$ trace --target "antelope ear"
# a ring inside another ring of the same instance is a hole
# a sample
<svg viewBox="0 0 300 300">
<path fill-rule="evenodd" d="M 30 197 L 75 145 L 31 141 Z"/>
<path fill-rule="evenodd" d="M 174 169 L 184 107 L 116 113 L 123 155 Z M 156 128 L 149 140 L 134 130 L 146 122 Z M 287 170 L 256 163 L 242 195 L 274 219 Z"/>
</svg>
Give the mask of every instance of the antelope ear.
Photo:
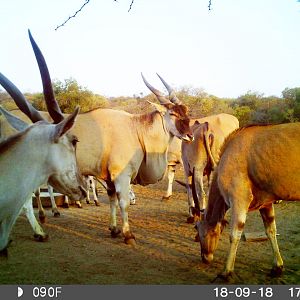
<svg viewBox="0 0 300 300">
<path fill-rule="evenodd" d="M 163 114 L 165 114 L 166 113 L 168 109 L 163 105 L 149 101 L 148 99 L 147 102 L 151 104 L 156 110 L 157 111 Z"/>
<path fill-rule="evenodd" d="M 22 131 L 29 127 L 29 124 L 28 124 L 14 115 L 9 112 L 0 106 L 0 113 L 2 113 L 8 122 L 12 127 L 18 131 Z"/>
<path fill-rule="evenodd" d="M 73 126 L 75 122 L 80 109 L 79 107 L 76 107 L 75 111 L 69 116 L 56 125 L 55 126 L 54 138 L 54 142 L 58 142 L 59 138 L 68 132 Z"/>
</svg>

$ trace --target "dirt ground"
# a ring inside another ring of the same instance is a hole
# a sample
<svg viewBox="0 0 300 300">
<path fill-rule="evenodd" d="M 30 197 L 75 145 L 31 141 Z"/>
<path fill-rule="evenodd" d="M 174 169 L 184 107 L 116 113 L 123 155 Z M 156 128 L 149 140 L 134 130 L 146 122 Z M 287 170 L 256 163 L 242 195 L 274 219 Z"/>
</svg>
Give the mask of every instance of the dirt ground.
<svg viewBox="0 0 300 300">
<path fill-rule="evenodd" d="M 129 209 L 130 227 L 138 240 L 135 248 L 124 244 L 122 238 L 111 239 L 109 229 L 109 206 L 107 196 L 102 193 L 99 198 L 101 202 L 100 206 L 83 204 L 83 208 L 70 207 L 69 209 L 59 208 L 62 215 L 58 218 L 52 217 L 51 208 L 47 209 L 47 222 L 42 225 L 51 238 L 45 243 L 34 242 L 31 226 L 23 215 L 19 217 L 11 235 L 13 241 L 9 249 L 9 259 L 0 259 L 0 284 L 170 284 L 206 284 L 211 284 L 218 273 L 222 271 L 229 248 L 229 228 L 226 228 L 222 236 L 212 264 L 208 266 L 201 262 L 199 248 L 199 244 L 193 241 L 196 232 L 192 225 L 186 223 L 187 213 L 187 202 L 184 188 L 174 182 L 174 197 L 167 202 L 161 201 L 166 185 L 165 180 L 157 184 L 146 187 L 135 186 L 137 204 Z M 278 240 L 285 267 L 283 275 L 279 278 L 270 278 L 269 273 L 272 263 L 272 251 L 269 241 L 253 242 L 246 241 L 240 242 L 235 267 L 236 274 L 234 284 L 298 284 L 300 280 L 300 202 L 283 202 L 275 206 L 278 234 Z M 258 212 L 248 213 L 245 232 L 264 232 L 263 224 Z M 177 178 L 182 179 L 182 169 L 177 174 Z"/>
</svg>

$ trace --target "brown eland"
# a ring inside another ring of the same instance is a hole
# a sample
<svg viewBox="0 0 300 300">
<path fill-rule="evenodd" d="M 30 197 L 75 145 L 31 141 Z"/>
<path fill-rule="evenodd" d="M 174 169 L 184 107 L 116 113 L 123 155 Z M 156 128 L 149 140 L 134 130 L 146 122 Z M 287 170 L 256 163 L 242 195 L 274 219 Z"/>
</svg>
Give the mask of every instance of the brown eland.
<svg viewBox="0 0 300 300">
<path fill-rule="evenodd" d="M 182 142 L 182 157 L 186 180 L 186 184 L 189 209 L 189 216 L 187 220 L 188 223 L 194 223 L 195 218 L 199 217 L 206 207 L 206 193 L 204 187 L 204 176 L 207 176 L 207 184 L 210 185 L 210 177 L 219 160 L 219 151 L 225 139 L 225 135 L 219 126 L 207 122 L 201 123 L 197 120 L 192 127 L 192 129 L 195 139 L 193 143 Z"/>
<path fill-rule="evenodd" d="M 281 274 L 283 269 L 283 261 L 280 254 L 276 236 L 275 214 L 273 204 L 275 200 L 300 201 L 300 123 L 290 123 L 277 125 L 253 126 L 242 128 L 230 135 L 222 148 L 219 164 L 213 178 L 209 194 L 208 204 L 203 220 L 196 224 L 200 238 L 201 254 L 203 262 L 210 263 L 213 259 L 213 255 L 216 248 L 225 223 L 224 217 L 227 210 L 231 209 L 230 247 L 224 271 L 220 276 L 228 280 L 233 274 L 237 249 L 245 224 L 248 211 L 259 210 L 263 221 L 266 233 L 271 243 L 273 254 L 273 266 L 271 274 L 276 276 Z"/>
<path fill-rule="evenodd" d="M 186 178 L 186 182 L 184 183 L 178 180 L 175 180 L 187 188 L 188 204 L 188 211 L 189 215 L 187 219 L 187 223 L 193 223 L 195 215 L 195 202 L 192 196 L 192 189 L 191 189 L 193 169 L 196 165 L 196 159 L 198 165 L 197 169 L 201 168 L 200 163 L 203 167 L 203 171 L 206 173 L 202 175 L 197 171 L 197 187 L 201 187 L 199 193 L 199 189 L 197 189 L 199 197 L 205 197 L 205 192 L 203 189 L 203 175 L 209 175 L 212 170 L 212 165 L 206 164 L 204 163 L 209 161 L 208 152 L 204 151 L 200 151 L 205 149 L 205 142 L 204 135 L 201 135 L 198 131 L 197 145 L 195 142 L 191 143 L 182 142 L 180 139 L 174 138 L 170 145 L 168 152 L 168 165 L 167 176 L 168 186 L 163 200 L 168 200 L 172 194 L 172 188 L 175 172 L 176 165 L 183 162 Z M 240 126 L 237 118 L 230 114 L 220 113 L 222 114 L 213 115 L 197 119 L 190 119 L 190 125 L 193 129 L 194 122 L 203 123 L 207 123 L 209 130 L 202 132 L 208 137 L 209 135 L 215 140 L 213 144 L 213 150 L 217 161 L 218 159 L 218 153 L 221 145 L 225 137 L 226 137 Z M 206 128 L 201 125 L 202 129 L 198 129 L 200 132 Z M 183 154 L 182 149 L 184 149 L 185 154 Z M 194 130 L 198 126 L 194 126 Z"/>
</svg>

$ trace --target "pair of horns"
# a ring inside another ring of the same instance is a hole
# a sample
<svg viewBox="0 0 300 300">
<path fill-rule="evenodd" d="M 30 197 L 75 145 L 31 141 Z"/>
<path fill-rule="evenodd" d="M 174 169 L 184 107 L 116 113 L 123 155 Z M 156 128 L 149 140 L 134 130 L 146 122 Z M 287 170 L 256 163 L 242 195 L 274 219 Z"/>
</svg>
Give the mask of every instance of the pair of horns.
<svg viewBox="0 0 300 300">
<path fill-rule="evenodd" d="M 151 86 L 145 78 L 141 72 L 141 74 L 142 78 L 146 86 L 148 87 L 150 91 L 154 93 L 161 104 L 166 104 L 171 102 L 175 104 L 182 104 L 182 103 L 177 97 L 174 91 L 160 75 L 158 73 L 157 75 L 160 79 L 166 88 L 169 94 L 169 98 L 167 98 L 158 90 Z"/>
<path fill-rule="evenodd" d="M 46 103 L 48 111 L 51 117 L 56 124 L 62 121 L 64 117 L 55 98 L 51 81 L 51 78 L 47 66 L 46 62 L 42 53 L 32 36 L 30 30 L 28 30 L 30 41 L 35 54 L 36 59 L 38 64 L 42 80 L 44 96 Z M 33 123 L 39 121 L 44 120 L 39 111 L 35 109 L 20 91 L 12 82 L 1 73 L 0 74 L 0 83 L 10 95 L 13 99 L 20 110 L 30 118 Z"/>
</svg>

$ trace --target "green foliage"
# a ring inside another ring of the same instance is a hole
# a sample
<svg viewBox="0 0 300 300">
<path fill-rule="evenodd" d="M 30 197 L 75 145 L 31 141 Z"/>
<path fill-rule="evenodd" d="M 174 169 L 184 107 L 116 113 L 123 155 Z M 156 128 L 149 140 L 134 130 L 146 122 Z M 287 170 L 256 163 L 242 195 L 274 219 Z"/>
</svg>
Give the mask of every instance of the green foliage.
<svg viewBox="0 0 300 300">
<path fill-rule="evenodd" d="M 258 104 L 262 98 L 263 94 L 260 94 L 256 92 L 248 91 L 246 94 L 239 97 L 238 98 L 236 104 L 240 106 L 247 106 L 251 109 L 254 110 L 257 108 Z"/>
<path fill-rule="evenodd" d="M 56 80 L 52 83 L 55 96 L 58 103 L 63 113 L 72 113 L 76 107 L 76 106 L 80 106 L 81 112 L 84 112 L 98 108 L 106 107 L 107 101 L 105 97 L 95 94 L 87 89 L 79 85 L 75 79 L 70 78 L 63 81 Z M 46 106 L 42 92 L 37 94 L 27 95 L 27 98 L 32 102 L 34 107 L 39 110 L 46 110 Z"/>
<path fill-rule="evenodd" d="M 285 88 L 282 92 L 282 97 L 287 100 L 300 102 L 300 87 L 295 87 L 297 88 Z"/>
<path fill-rule="evenodd" d="M 197 118 L 220 113 L 226 113 L 235 115 L 239 120 L 241 126 L 252 124 L 265 124 L 291 122 L 295 122 L 300 120 L 300 88 L 290 89 L 286 89 L 283 93 L 288 98 L 281 98 L 273 96 L 265 97 L 261 93 L 249 91 L 235 99 L 218 98 L 205 92 L 204 90 L 185 86 L 175 92 L 177 97 L 189 107 L 190 115 L 193 118 Z M 151 93 L 143 97 L 138 96 L 130 97 L 121 97 L 110 99 L 109 104 L 110 108 L 125 110 L 131 113 L 144 113 L 152 110 L 152 107 L 147 104 L 147 101 L 157 102 L 156 97 Z"/>
<path fill-rule="evenodd" d="M 262 98 L 256 102 L 256 108 L 252 113 L 250 122 L 254 124 L 262 124 L 277 123 L 281 123 L 285 121 L 284 111 L 286 110 L 286 103 L 280 98 L 276 98 L 278 97 L 270 96 L 272 97 L 268 97 Z"/>
<path fill-rule="evenodd" d="M 93 93 L 86 88 L 79 85 L 74 78 L 64 79 L 64 83 L 56 79 L 53 83 L 53 87 L 55 95 L 61 109 L 65 113 L 69 113 L 73 112 L 76 106 L 80 106 L 82 112 L 84 112 L 98 108 L 105 107 L 107 104 L 107 100 L 102 96 Z"/>
<path fill-rule="evenodd" d="M 237 106 L 234 111 L 234 115 L 238 118 L 240 125 L 240 126 L 244 126 L 250 123 L 251 123 L 251 112 L 252 112 L 250 107 L 246 106 Z"/>
<path fill-rule="evenodd" d="M 35 108 L 41 111 L 47 111 L 46 102 L 45 104 L 43 93 L 36 93 L 34 94 L 27 94 L 25 95 L 26 97 L 32 104 Z"/>
<path fill-rule="evenodd" d="M 17 108 L 16 104 L 12 101 L 9 95 L 5 92 L 0 90 L 0 105 L 2 105 L 5 109 L 10 110 L 16 109 Z"/>
<path fill-rule="evenodd" d="M 286 112 L 289 120 L 297 121 L 300 120 L 300 87 L 297 87 L 293 88 L 286 88 L 282 91 L 282 95 L 283 97 L 286 101 L 289 106 L 289 110 L 287 111 Z M 291 114 L 292 112 L 292 116 Z"/>
<path fill-rule="evenodd" d="M 296 122 L 300 120 L 300 87 L 290 88 L 285 88 L 282 92 L 282 97 L 277 97 L 273 96 L 265 97 L 261 93 L 249 91 L 235 99 L 219 98 L 213 95 L 208 94 L 202 89 L 186 86 L 176 91 L 177 97 L 185 104 L 189 107 L 190 115 L 191 118 L 198 118 L 221 113 L 226 113 L 235 115 L 239 120 L 241 126 L 253 124 Z M 133 97 L 117 97 L 107 100 L 105 97 L 98 95 L 79 85 L 75 79 L 70 78 L 63 81 L 55 80 L 53 84 L 54 93 L 63 113 L 69 113 L 73 112 L 76 106 L 81 106 L 81 112 L 89 111 L 93 109 L 106 107 L 126 111 L 130 113 L 145 113 L 153 110 L 153 108 L 148 102 L 157 102 L 156 96 L 151 93 L 144 96 L 142 93 L 133 95 Z M 44 98 L 42 93 L 25 94 L 34 107 L 40 110 L 46 110 Z M 0 104 L 9 110 L 17 108 L 7 93 L 0 90 Z"/>
<path fill-rule="evenodd" d="M 143 98 L 137 97 L 136 98 L 130 97 L 118 97 L 110 98 L 109 100 L 108 107 L 114 109 L 119 110 L 123 110 L 127 112 L 135 114 L 139 114 L 149 112 L 153 110 L 152 106 L 148 103 L 148 101 L 155 102 L 155 96 L 150 95 Z"/>
<path fill-rule="evenodd" d="M 222 113 L 226 113 L 233 114 L 233 110 L 230 106 L 230 102 L 225 99 L 221 99 L 215 96 L 207 94 L 203 89 L 188 87 L 184 87 L 176 92 L 177 97 L 184 103 L 189 107 L 191 117 L 196 118 L 203 117 L 214 114 Z"/>
<path fill-rule="evenodd" d="M 79 111 L 84 112 L 98 108 L 102 108 L 107 106 L 108 102 L 106 98 L 102 96 L 95 94 L 87 89 L 79 85 L 75 79 L 71 78 L 63 80 L 63 82 L 56 79 L 53 83 L 53 88 L 55 96 L 63 113 L 72 113 L 76 106 L 80 106 L 81 110 Z M 32 94 L 26 93 L 25 96 L 32 104 L 35 108 L 42 111 L 46 111 L 46 105 L 44 99 L 43 93 L 36 93 Z M 15 104 L 11 99 L 9 95 L 5 92 L 0 92 L 0 102 L 6 109 L 11 110 L 17 108 Z"/>
<path fill-rule="evenodd" d="M 286 121 L 287 119 L 287 122 L 298 122 L 299 120 L 295 115 L 294 109 L 287 109 L 284 113 L 284 117 Z"/>
</svg>

